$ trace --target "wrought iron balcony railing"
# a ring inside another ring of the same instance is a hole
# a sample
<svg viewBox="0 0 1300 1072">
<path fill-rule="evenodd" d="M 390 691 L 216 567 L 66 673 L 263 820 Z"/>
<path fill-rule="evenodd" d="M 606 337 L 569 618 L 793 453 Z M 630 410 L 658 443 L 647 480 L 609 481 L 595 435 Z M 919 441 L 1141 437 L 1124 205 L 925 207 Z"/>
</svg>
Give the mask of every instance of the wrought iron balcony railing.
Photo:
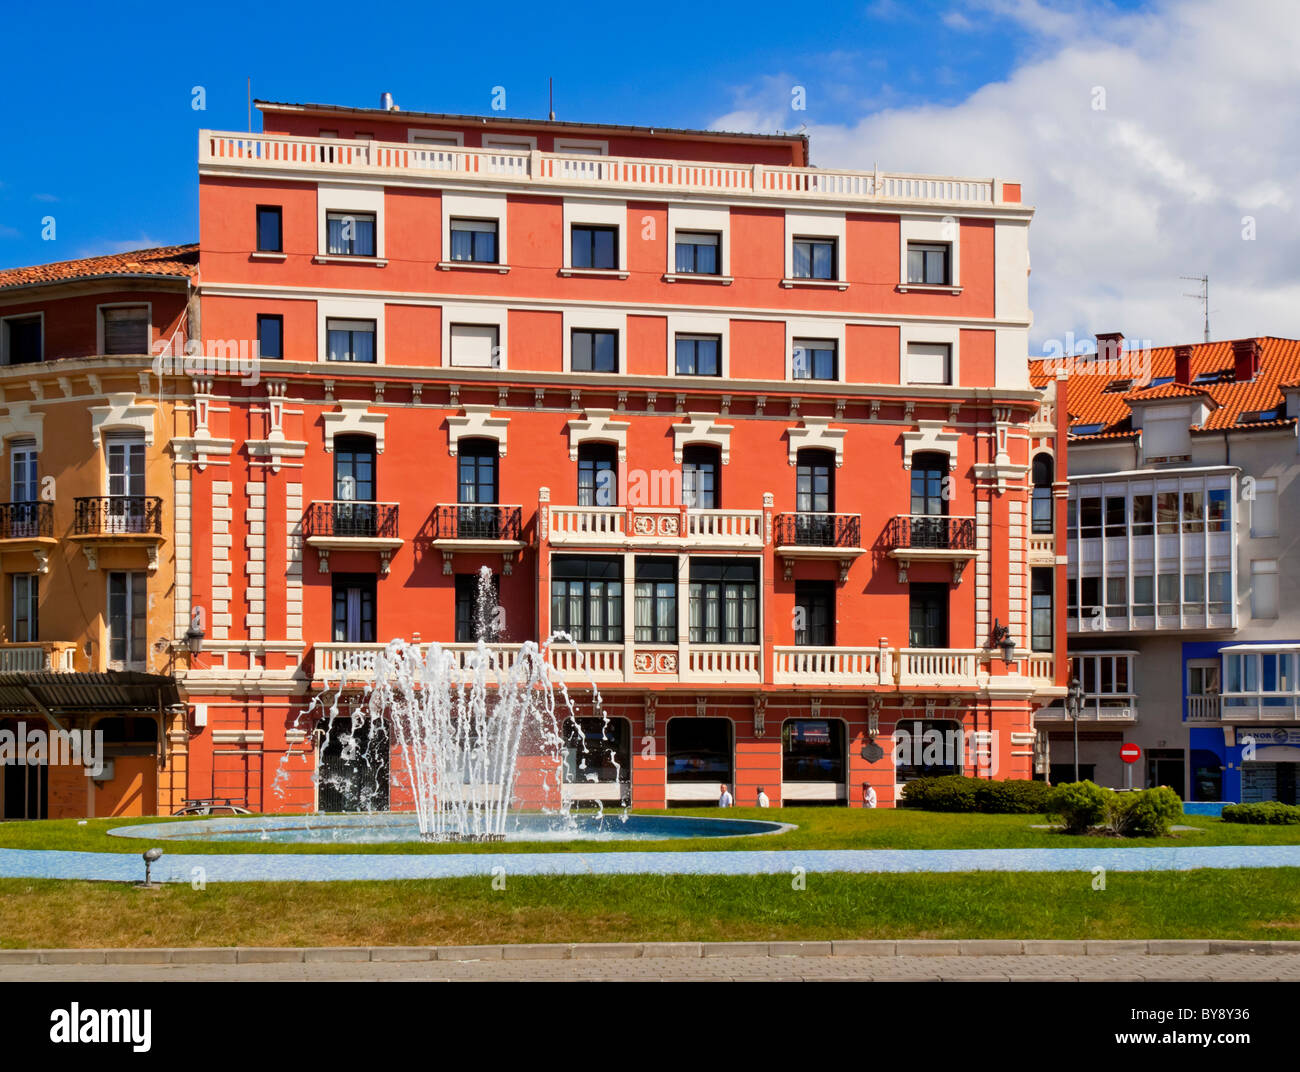
<svg viewBox="0 0 1300 1072">
<path fill-rule="evenodd" d="M 398 538 L 398 504 L 344 500 L 311 502 L 304 520 L 303 531 L 306 538 L 318 537 L 369 539 L 375 538 L 394 539 Z"/>
<path fill-rule="evenodd" d="M 23 501 L 19 502 L 0 503 L 0 539 L 12 540 L 19 539 L 28 539 L 53 536 L 53 506 L 52 502 L 36 501 Z"/>
<path fill-rule="evenodd" d="M 522 507 L 491 504 L 442 504 L 435 507 L 433 522 L 433 539 L 488 540 L 520 541 Z"/>
<path fill-rule="evenodd" d="M 892 519 L 886 534 L 886 544 L 889 549 L 911 548 L 916 549 L 975 551 L 975 518 L 935 515 L 901 515 Z"/>
<path fill-rule="evenodd" d="M 155 496 L 100 496 L 75 498 L 74 536 L 144 535 L 159 535 L 162 531 L 162 498 Z"/>
<path fill-rule="evenodd" d="M 861 515 L 825 513 L 800 512 L 779 514 L 776 519 L 776 545 L 780 547 L 835 547 L 848 548 L 861 546 Z"/>
</svg>

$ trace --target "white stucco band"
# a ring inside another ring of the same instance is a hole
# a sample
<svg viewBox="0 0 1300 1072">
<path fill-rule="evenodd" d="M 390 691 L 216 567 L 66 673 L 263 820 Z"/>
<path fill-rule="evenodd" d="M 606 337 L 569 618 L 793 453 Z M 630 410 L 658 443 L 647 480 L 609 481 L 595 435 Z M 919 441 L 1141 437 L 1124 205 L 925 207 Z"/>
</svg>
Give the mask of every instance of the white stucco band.
<svg viewBox="0 0 1300 1072">
<path fill-rule="evenodd" d="M 917 421 L 917 429 L 903 432 L 904 468 L 910 471 L 913 453 L 930 452 L 947 454 L 949 461 L 949 470 L 954 471 L 957 466 L 958 443 L 961 437 L 958 432 L 943 432 L 944 422 L 928 420 Z"/>
<path fill-rule="evenodd" d="M 713 414 L 691 413 L 686 422 L 672 425 L 674 440 L 674 460 L 680 464 L 683 460 L 683 451 L 685 446 L 695 444 L 705 444 L 719 447 L 722 465 L 729 464 L 731 426 L 715 424 Z"/>
<path fill-rule="evenodd" d="M 625 462 L 627 458 L 627 433 L 631 422 L 612 419 L 613 411 L 608 409 L 585 409 L 583 419 L 571 419 L 568 423 L 570 446 L 570 459 L 577 462 L 580 444 L 587 441 L 612 443 L 617 446 L 619 462 Z"/>
<path fill-rule="evenodd" d="M 43 449 L 43 428 L 44 414 L 31 412 L 29 402 L 12 402 L 8 404 L 7 414 L 0 429 L 0 453 L 4 448 L 5 440 L 33 440 L 38 453 Z"/>
<path fill-rule="evenodd" d="M 340 400 L 338 411 L 321 414 L 324 427 L 324 444 L 326 452 L 334 453 L 334 438 L 339 435 L 356 434 L 371 436 L 375 439 L 376 453 L 384 453 L 384 430 L 387 414 L 369 412 L 368 403 L 363 400 Z"/>
<path fill-rule="evenodd" d="M 507 436 L 509 417 L 492 417 L 492 407 L 484 405 L 464 405 L 461 415 L 447 417 L 449 443 L 448 447 L 450 456 L 459 456 L 459 440 L 474 438 L 492 439 L 497 441 L 499 458 L 507 455 Z"/>
<path fill-rule="evenodd" d="M 796 465 L 798 452 L 802 449 L 816 448 L 834 451 L 837 469 L 843 466 L 843 451 L 846 429 L 834 429 L 829 427 L 831 418 L 821 417 L 804 417 L 801 427 L 787 429 L 789 465 Z"/>
<path fill-rule="evenodd" d="M 92 443 L 97 448 L 101 446 L 101 434 L 108 431 L 138 431 L 143 434 L 146 446 L 153 444 L 156 406 L 151 403 L 136 404 L 134 391 L 107 394 L 108 405 L 90 407 L 92 426 Z"/>
</svg>

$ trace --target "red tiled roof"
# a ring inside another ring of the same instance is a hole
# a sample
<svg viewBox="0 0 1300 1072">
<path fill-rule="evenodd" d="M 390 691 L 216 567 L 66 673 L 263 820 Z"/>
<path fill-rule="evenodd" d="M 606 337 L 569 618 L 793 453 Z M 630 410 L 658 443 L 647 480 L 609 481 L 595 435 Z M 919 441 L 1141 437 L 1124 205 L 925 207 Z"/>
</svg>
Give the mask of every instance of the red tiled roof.
<svg viewBox="0 0 1300 1072">
<path fill-rule="evenodd" d="M 198 271 L 199 249 L 197 243 L 139 250 L 41 265 L 0 270 L 0 289 L 48 284 L 86 279 L 120 277 L 195 277 Z"/>
<path fill-rule="evenodd" d="M 1283 404 L 1282 387 L 1300 384 L 1300 340 L 1260 336 L 1260 361 L 1257 373 L 1251 381 L 1237 382 L 1231 379 L 1194 385 L 1172 383 L 1142 389 L 1141 383 L 1175 376 L 1174 347 L 1158 347 L 1143 351 L 1125 352 L 1121 360 L 1113 362 L 1098 361 L 1094 372 L 1085 361 L 1069 372 L 1068 407 L 1073 424 L 1103 426 L 1099 433 L 1079 438 L 1096 439 L 1130 435 L 1131 401 L 1197 395 L 1208 397 L 1215 404 L 1204 425 L 1194 426 L 1193 431 L 1212 431 L 1227 428 L 1255 428 L 1282 427 L 1295 420 L 1296 415 L 1272 421 L 1237 423 L 1243 415 L 1271 410 Z M 1230 369 L 1235 365 L 1231 341 L 1192 344 L 1189 378 Z M 1062 358 L 1031 360 L 1030 373 L 1032 385 L 1042 387 L 1053 378 Z M 1123 383 L 1123 389 L 1106 391 L 1111 383 Z"/>
</svg>

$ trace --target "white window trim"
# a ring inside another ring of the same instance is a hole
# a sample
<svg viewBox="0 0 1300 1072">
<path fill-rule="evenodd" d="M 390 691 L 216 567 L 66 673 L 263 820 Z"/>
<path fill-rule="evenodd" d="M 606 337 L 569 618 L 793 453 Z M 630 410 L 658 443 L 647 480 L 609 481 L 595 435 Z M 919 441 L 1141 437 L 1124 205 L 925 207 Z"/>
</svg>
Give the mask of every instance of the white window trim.
<svg viewBox="0 0 1300 1072">
<path fill-rule="evenodd" d="M 136 404 L 135 392 L 127 391 L 107 394 L 107 405 L 90 407 L 92 430 L 92 444 L 97 449 L 101 448 L 103 433 L 116 432 L 142 435 L 146 446 L 153 446 L 154 428 L 157 407 L 151 403 Z"/>
<path fill-rule="evenodd" d="M 831 417 L 804 417 L 800 426 L 787 429 L 789 465 L 793 466 L 797 465 L 798 454 L 801 450 L 818 449 L 834 452 L 836 468 L 842 468 L 844 459 L 844 442 L 848 429 L 830 427 Z"/>
<path fill-rule="evenodd" d="M 334 437 L 341 435 L 361 435 L 374 438 L 377 455 L 384 452 L 384 434 L 386 414 L 369 412 L 369 402 L 362 400 L 338 400 L 339 410 L 322 413 L 322 420 L 325 452 L 330 454 L 334 452 Z"/>
<path fill-rule="evenodd" d="M 507 199 L 505 194 L 455 194 L 444 191 L 442 195 L 442 235 L 441 258 L 437 266 L 448 268 L 466 268 L 486 270 L 508 270 L 507 217 Z M 451 261 L 451 222 L 452 218 L 486 219 L 497 221 L 498 263 L 492 263 Z"/>
<path fill-rule="evenodd" d="M 596 149 L 603 156 L 609 156 L 609 142 L 604 140 L 573 138 L 561 138 L 557 137 L 554 141 L 553 151 L 558 154 L 585 149 Z"/>
<path fill-rule="evenodd" d="M 420 144 L 422 137 L 454 139 L 456 145 L 463 147 L 464 143 L 464 132 L 423 128 L 408 128 L 407 137 L 408 143 Z M 427 141 L 422 144 L 431 144 Z M 440 147 L 434 144 L 435 148 Z"/>
<path fill-rule="evenodd" d="M 483 149 L 511 152 L 537 151 L 537 136 L 510 134 L 497 134 L 485 132 L 482 136 L 481 143 Z M 520 146 L 520 142 L 527 143 L 527 150 Z M 493 142 L 504 142 L 513 144 L 490 144 Z"/>
<path fill-rule="evenodd" d="M 567 373 L 577 371 L 596 377 L 604 377 L 614 375 L 627 375 L 627 325 L 628 317 L 626 313 L 596 309 L 567 310 L 563 311 L 563 371 Z M 573 330 L 613 330 L 618 332 L 618 369 L 614 374 L 572 369 L 571 336 Z"/>
<path fill-rule="evenodd" d="M 786 323 L 785 378 L 789 383 L 814 385 L 846 382 L 846 355 L 845 351 L 846 329 L 845 321 L 788 319 Z M 829 339 L 835 341 L 837 349 L 837 374 L 835 380 L 795 379 L 793 375 L 794 347 L 795 339 Z"/>
<path fill-rule="evenodd" d="M 679 378 L 686 381 L 712 383 L 730 379 L 729 344 L 730 318 L 725 316 L 710 316 L 679 314 L 669 314 L 667 318 L 668 346 L 666 374 L 676 377 L 676 340 L 678 335 L 710 335 L 720 337 L 719 350 L 720 375 L 716 377 L 684 375 Z"/>
<path fill-rule="evenodd" d="M 149 349 L 145 352 L 151 353 L 154 340 L 152 301 L 129 301 L 98 304 L 96 308 L 96 326 L 97 330 L 96 353 L 100 355 L 104 354 L 105 337 L 103 312 L 107 309 L 120 308 L 145 307 L 146 313 Z M 44 350 L 44 325 L 42 325 L 42 350 Z"/>
<path fill-rule="evenodd" d="M 44 362 L 46 348 L 45 315 L 43 309 L 22 313 L 0 316 L 0 365 L 8 367 L 10 363 L 8 322 L 12 320 L 28 320 L 34 317 L 38 318 L 40 322 L 40 360 Z M 102 352 L 102 343 L 100 348 Z"/>
<path fill-rule="evenodd" d="M 910 344 L 947 344 L 950 348 L 950 372 L 951 386 L 961 385 L 959 345 L 960 339 L 960 328 L 946 324 L 904 323 L 900 325 L 899 380 L 900 385 L 909 385 L 908 372 L 908 349 Z M 917 386 L 934 387 L 946 385 L 926 384 L 917 384 Z"/>
<path fill-rule="evenodd" d="M 668 232 L 666 274 L 676 279 L 731 280 L 730 247 L 730 207 L 725 205 L 715 206 L 685 205 L 669 203 L 667 220 Z M 695 232 L 713 232 L 719 234 L 719 275 L 715 276 L 676 272 L 676 236 L 678 231 Z"/>
<path fill-rule="evenodd" d="M 785 218 L 784 280 L 787 284 L 802 285 L 838 285 L 842 288 L 847 287 L 846 256 L 846 213 L 812 213 L 786 211 Z M 796 238 L 833 238 L 836 242 L 837 263 L 835 280 L 793 279 L 793 243 Z"/>
<path fill-rule="evenodd" d="M 350 362 L 332 362 L 328 360 L 327 323 L 329 319 L 350 319 L 371 320 L 375 322 L 375 346 L 376 356 L 375 367 L 386 364 L 385 343 L 385 316 L 386 306 L 383 301 L 368 300 L 332 299 L 317 301 L 317 336 L 318 362 L 337 368 L 346 368 L 356 363 Z"/>
<path fill-rule="evenodd" d="M 899 288 L 955 290 L 960 290 L 960 222 L 953 215 L 937 218 L 930 216 L 901 216 L 900 222 Z M 949 245 L 950 249 L 950 270 L 951 282 L 945 285 L 935 284 L 908 284 L 907 253 L 908 246 L 911 242 Z"/>
<path fill-rule="evenodd" d="M 441 308 L 441 338 L 442 368 L 478 366 L 453 366 L 452 361 L 451 332 L 452 325 L 496 327 L 499 359 L 494 368 L 501 370 L 508 369 L 508 308 L 478 305 L 448 305 Z"/>
<path fill-rule="evenodd" d="M 563 269 L 567 272 L 584 272 L 591 271 L 601 274 L 608 274 L 616 270 L 600 269 L 574 269 L 572 263 L 572 251 L 571 234 L 573 225 L 614 226 L 618 230 L 618 272 L 627 274 L 627 201 L 610 201 L 566 198 L 563 203 Z"/>
<path fill-rule="evenodd" d="M 367 186 L 319 183 L 317 187 L 318 242 L 318 257 L 322 258 L 365 261 L 384 261 L 385 254 L 384 189 Z M 375 257 L 356 257 L 328 253 L 328 237 L 327 216 L 331 213 L 348 213 L 371 214 L 375 216 Z"/>
<path fill-rule="evenodd" d="M 585 442 L 596 442 L 616 445 L 619 463 L 627 463 L 627 433 L 630 426 L 630 421 L 614 419 L 611 409 L 587 408 L 582 419 L 570 419 L 567 423 L 569 435 L 569 447 L 570 459 L 575 463 L 578 459 L 579 447 Z"/>
<path fill-rule="evenodd" d="M 492 413 L 493 407 L 488 405 L 463 405 L 462 414 L 447 417 L 449 455 L 456 458 L 459 454 L 459 440 L 464 439 L 480 439 L 495 440 L 498 445 L 498 456 L 504 458 L 507 454 L 507 438 L 509 417 L 494 417 Z"/>
<path fill-rule="evenodd" d="M 38 453 L 43 449 L 43 429 L 44 413 L 35 413 L 30 410 L 31 402 L 9 402 L 0 435 L 0 454 L 12 441 L 21 440 L 33 442 Z"/>
<path fill-rule="evenodd" d="M 671 426 L 674 439 L 674 459 L 677 464 L 682 464 L 684 448 L 691 445 L 707 445 L 719 448 L 721 464 L 728 465 L 730 460 L 730 444 L 733 425 L 717 425 L 715 415 L 707 413 L 689 413 L 684 423 L 676 423 Z"/>
</svg>

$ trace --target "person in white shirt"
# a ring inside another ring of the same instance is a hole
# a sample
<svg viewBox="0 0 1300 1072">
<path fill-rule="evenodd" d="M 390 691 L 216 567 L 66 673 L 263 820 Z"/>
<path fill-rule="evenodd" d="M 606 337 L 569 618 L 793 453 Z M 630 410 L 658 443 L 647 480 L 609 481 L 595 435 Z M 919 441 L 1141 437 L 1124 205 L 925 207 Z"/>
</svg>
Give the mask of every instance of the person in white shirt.
<svg viewBox="0 0 1300 1072">
<path fill-rule="evenodd" d="M 757 793 L 757 807 L 764 808 L 770 807 L 770 801 L 763 787 L 759 786 Z"/>
<path fill-rule="evenodd" d="M 721 793 L 718 806 L 724 808 L 733 806 L 734 799 L 726 783 L 720 784 Z"/>
<path fill-rule="evenodd" d="M 863 806 L 867 808 L 877 808 L 877 795 L 875 789 L 868 783 L 863 783 L 862 788 Z"/>
</svg>

